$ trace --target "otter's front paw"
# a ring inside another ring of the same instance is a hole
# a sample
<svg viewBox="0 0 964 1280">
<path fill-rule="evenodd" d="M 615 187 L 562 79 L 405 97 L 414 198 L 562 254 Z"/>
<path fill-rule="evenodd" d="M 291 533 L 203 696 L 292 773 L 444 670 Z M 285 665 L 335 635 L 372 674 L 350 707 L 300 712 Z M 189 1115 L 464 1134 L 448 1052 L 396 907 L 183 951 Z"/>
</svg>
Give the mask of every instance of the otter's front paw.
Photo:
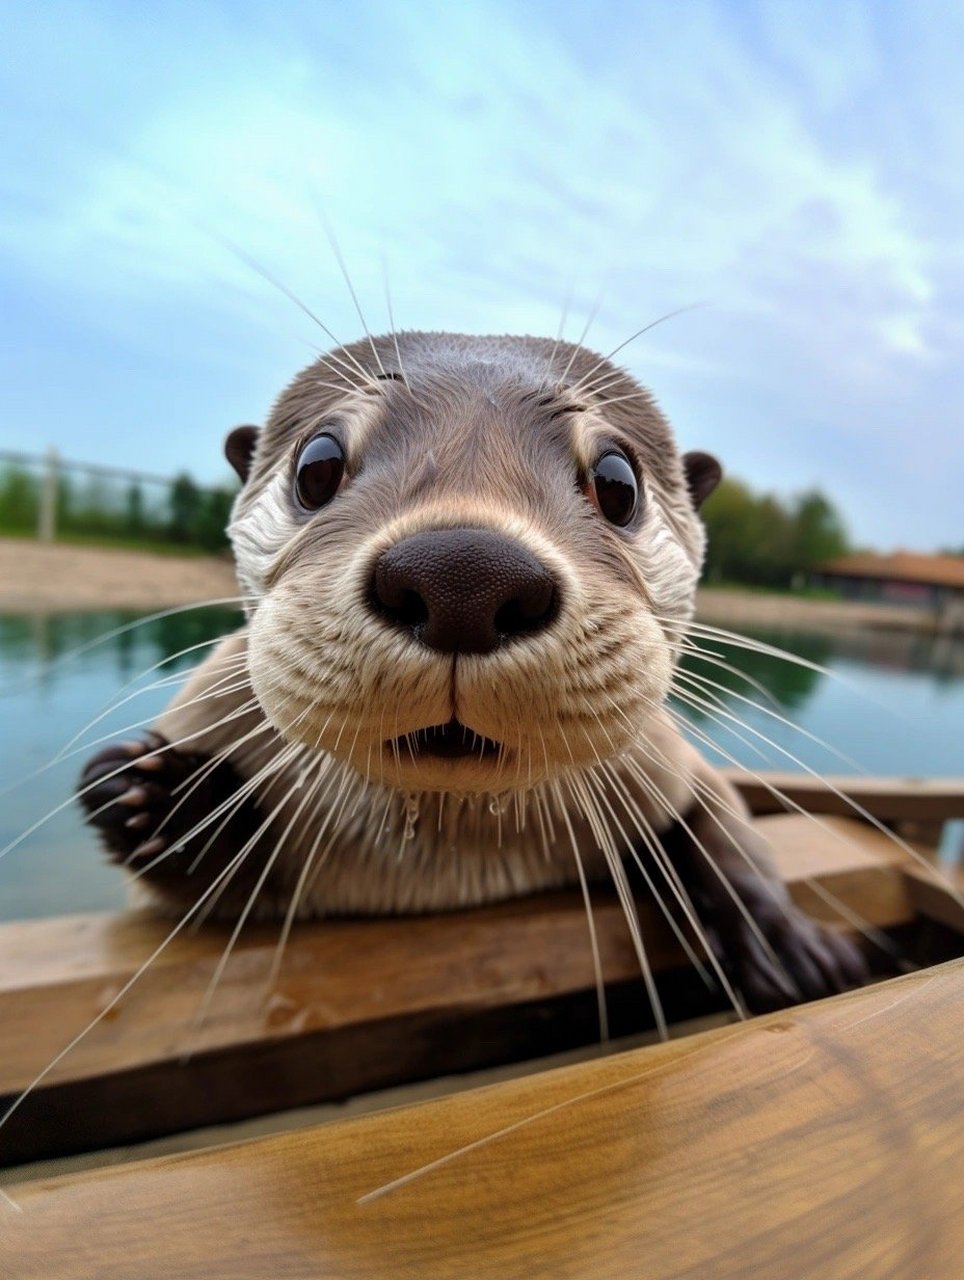
<svg viewBox="0 0 964 1280">
<path fill-rule="evenodd" d="M 111 857 L 136 870 L 160 855 L 202 819 L 209 799 L 204 781 L 204 766 L 209 763 L 206 757 L 173 749 L 161 735 L 150 731 L 140 739 L 111 744 L 89 760 L 78 783 L 78 797 L 85 810 L 88 823 L 97 829 Z"/>
<path fill-rule="evenodd" d="M 765 1012 L 803 1001 L 819 999 L 862 984 L 868 977 L 867 965 L 858 947 L 849 939 L 822 926 L 790 903 L 762 902 L 758 894 L 754 901 L 746 903 L 756 929 L 741 915 L 731 918 L 724 945 L 728 966 L 749 1008 L 754 1012 Z"/>
</svg>

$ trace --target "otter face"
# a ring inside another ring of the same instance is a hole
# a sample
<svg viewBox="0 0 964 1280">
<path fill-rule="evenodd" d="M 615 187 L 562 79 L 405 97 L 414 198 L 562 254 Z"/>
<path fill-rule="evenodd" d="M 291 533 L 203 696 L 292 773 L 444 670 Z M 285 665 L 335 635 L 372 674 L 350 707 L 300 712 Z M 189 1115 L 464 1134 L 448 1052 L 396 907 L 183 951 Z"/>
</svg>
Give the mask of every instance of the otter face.
<svg viewBox="0 0 964 1280">
<path fill-rule="evenodd" d="M 263 432 L 241 427 L 229 440 L 228 455 L 246 479 L 229 526 L 241 580 L 250 600 L 249 662 L 252 686 L 267 715 L 284 737 L 336 755 L 373 781 L 408 790 L 473 794 L 525 788 L 614 756 L 641 737 L 668 693 L 682 623 L 690 619 L 704 538 L 695 509 L 720 472 L 708 455 L 679 456 L 668 425 L 648 395 L 629 376 L 582 348 L 543 340 L 409 333 L 337 349 L 303 372 L 280 397 Z"/>
</svg>

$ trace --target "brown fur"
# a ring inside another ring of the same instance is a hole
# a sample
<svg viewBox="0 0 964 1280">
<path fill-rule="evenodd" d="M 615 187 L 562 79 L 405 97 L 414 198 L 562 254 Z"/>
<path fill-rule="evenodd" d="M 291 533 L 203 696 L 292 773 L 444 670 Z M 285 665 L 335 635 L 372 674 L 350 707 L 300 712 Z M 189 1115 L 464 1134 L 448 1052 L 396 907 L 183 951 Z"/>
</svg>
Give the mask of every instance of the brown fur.
<svg viewBox="0 0 964 1280">
<path fill-rule="evenodd" d="M 629 836 L 643 846 L 690 814 L 702 853 L 691 864 L 688 880 L 737 940 L 762 1004 L 788 998 L 779 971 L 747 937 L 718 881 L 741 884 L 805 991 L 821 990 L 811 970 L 840 986 L 861 970 L 790 907 L 769 877 L 766 849 L 745 829 L 739 798 L 683 739 L 664 707 L 695 595 L 705 537 L 695 508 L 719 477 L 719 467 L 705 454 L 682 456 L 654 399 L 627 374 L 584 349 L 542 339 L 405 333 L 341 347 L 303 371 L 280 396 L 263 431 L 234 433 L 228 455 L 247 476 L 230 527 L 241 582 L 249 595 L 247 628 L 211 656 L 156 726 L 168 740 L 225 760 L 240 780 L 253 780 L 251 799 L 262 819 L 238 818 L 239 838 L 217 836 L 179 880 L 174 857 L 144 877 L 154 897 L 182 908 L 212 884 L 212 909 L 228 916 L 413 911 L 469 905 L 577 881 L 580 861 L 591 878 L 620 872 Z M 486 529 L 519 543 L 555 576 L 559 603 L 551 625 L 484 653 L 440 653 L 378 615 L 371 602 L 373 568 L 381 553 L 412 534 L 447 527 Z M 615 446 L 631 457 L 640 481 L 641 509 L 625 529 L 609 524 L 586 495 L 589 471 L 602 452 Z M 309 514 L 294 499 L 295 463 L 304 444 L 322 430 L 338 438 L 348 460 L 342 488 L 328 504 Z M 498 753 L 444 760 L 406 749 L 406 735 L 454 719 L 500 746 Z M 251 852 L 231 871 L 240 848 Z"/>
</svg>

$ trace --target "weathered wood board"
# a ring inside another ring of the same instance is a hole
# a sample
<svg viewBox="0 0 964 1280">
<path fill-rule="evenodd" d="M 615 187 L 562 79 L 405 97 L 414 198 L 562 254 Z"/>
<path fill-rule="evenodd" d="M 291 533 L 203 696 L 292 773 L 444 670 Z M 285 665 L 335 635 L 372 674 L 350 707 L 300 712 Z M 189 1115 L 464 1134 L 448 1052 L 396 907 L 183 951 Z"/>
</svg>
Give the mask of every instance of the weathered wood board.
<svg viewBox="0 0 964 1280">
<path fill-rule="evenodd" d="M 409 919 L 329 922 L 296 930 L 274 987 L 267 986 L 277 941 L 276 930 L 247 929 L 227 966 L 202 1024 L 197 1016 L 228 934 L 215 928 L 175 936 L 115 1006 L 113 1002 L 165 940 L 170 925 L 138 915 L 78 917 L 8 925 L 0 929 L 0 1098 L 10 1102 L 100 1013 L 101 1022 L 61 1060 L 0 1133 L 0 1164 L 149 1138 L 191 1127 L 337 1098 L 431 1076 L 532 1057 L 590 1041 L 598 1034 L 592 960 L 583 903 L 578 893 L 546 895 L 482 910 Z M 915 918 L 906 857 L 881 834 L 852 820 L 828 817 L 820 828 L 804 817 L 783 815 L 762 820 L 782 875 L 803 907 L 828 920 L 836 917 L 836 902 L 878 929 L 904 924 Z M 594 904 L 602 966 L 623 1031 L 640 1029 L 650 1016 L 620 905 L 601 893 Z M 642 904 L 641 920 L 653 966 L 671 998 L 670 974 L 685 970 L 692 987 L 703 990 L 655 906 Z M 914 881 L 914 891 L 930 893 L 952 919 L 957 907 L 941 890 Z"/>
<path fill-rule="evenodd" d="M 0 1274 L 23 1280 L 220 1280 L 273 1277 L 306 1280 L 813 1280 L 960 1280 L 964 1250 L 964 960 L 734 1027 L 405 1109 L 253 1142 L 12 1190 L 19 1209 L 0 1204 Z M 358 1199 L 419 1166 L 443 1160 L 423 1176 L 368 1204 Z"/>
</svg>

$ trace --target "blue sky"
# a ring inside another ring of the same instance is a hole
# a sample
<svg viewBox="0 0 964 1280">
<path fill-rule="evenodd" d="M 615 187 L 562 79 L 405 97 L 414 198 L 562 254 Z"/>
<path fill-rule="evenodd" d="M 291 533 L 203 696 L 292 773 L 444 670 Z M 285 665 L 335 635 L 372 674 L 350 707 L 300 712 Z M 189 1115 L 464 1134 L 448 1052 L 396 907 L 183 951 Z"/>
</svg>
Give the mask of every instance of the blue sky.
<svg viewBox="0 0 964 1280">
<path fill-rule="evenodd" d="M 357 336 L 360 327 L 323 229 L 333 224 L 372 328 L 388 328 L 382 270 L 387 269 L 399 326 L 555 334 L 568 296 L 567 336 L 576 337 L 601 298 L 587 343 L 605 352 L 659 314 L 696 302 L 708 305 L 667 322 L 620 354 L 668 410 L 683 446 L 713 449 L 733 473 L 786 494 L 819 483 L 840 503 L 856 539 L 883 547 L 964 544 L 964 361 L 964 96 L 960 88 L 964 10 L 932 3 L 498 3 L 56 4 L 0 4 L 4 38 L 0 61 L 0 447 L 36 450 L 52 443 L 71 458 L 219 479 L 222 435 L 236 422 L 261 420 L 280 386 L 327 340 L 227 246 L 233 243 L 294 289 L 342 340 Z"/>
</svg>

